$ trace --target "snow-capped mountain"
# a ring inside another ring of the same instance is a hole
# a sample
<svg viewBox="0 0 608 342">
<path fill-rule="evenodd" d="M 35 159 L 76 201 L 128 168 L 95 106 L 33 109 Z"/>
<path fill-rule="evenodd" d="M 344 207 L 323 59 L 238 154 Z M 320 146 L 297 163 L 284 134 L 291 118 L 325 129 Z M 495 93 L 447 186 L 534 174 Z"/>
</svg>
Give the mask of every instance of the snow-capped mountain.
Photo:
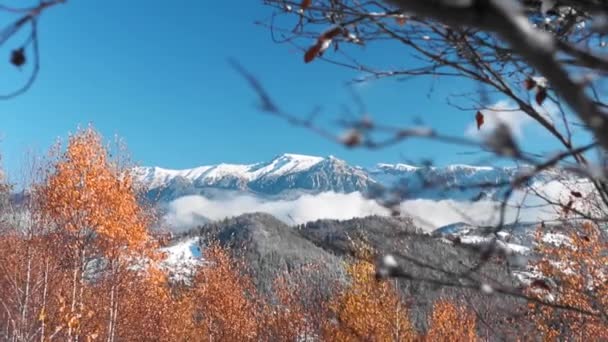
<svg viewBox="0 0 608 342">
<path fill-rule="evenodd" d="M 147 188 L 149 197 L 156 200 L 169 201 L 182 196 L 198 194 L 210 197 L 229 191 L 251 193 L 259 196 L 280 197 L 304 193 L 316 193 L 332 191 L 338 193 L 365 192 L 378 187 L 398 188 L 409 198 L 477 200 L 496 196 L 502 189 L 495 186 L 507 183 L 520 170 L 515 168 L 500 168 L 459 165 L 452 165 L 445 167 L 420 167 L 403 164 L 379 164 L 369 169 L 350 165 L 346 162 L 332 156 L 326 157 L 319 157 L 294 154 L 284 154 L 276 157 L 270 161 L 252 164 L 221 164 L 182 170 L 172 170 L 155 167 L 143 167 L 136 169 L 136 174 Z"/>
<path fill-rule="evenodd" d="M 244 188 L 248 182 L 264 178 L 277 178 L 281 176 L 292 174 L 307 170 L 323 161 L 324 158 L 291 154 L 283 154 L 266 163 L 259 163 L 247 165 L 239 164 L 221 164 L 210 166 L 203 166 L 192 169 L 180 170 L 172 170 L 155 167 L 151 168 L 142 168 L 138 170 L 143 181 L 151 188 L 156 188 L 165 186 L 175 179 L 179 178 L 183 178 L 193 182 L 196 186 L 206 186 L 234 188 Z"/>
<path fill-rule="evenodd" d="M 283 154 L 267 162 L 251 164 L 221 164 L 210 166 L 203 166 L 186 170 L 171 170 L 154 167 L 137 168 L 136 174 L 148 189 L 150 197 L 162 200 L 170 200 L 181 196 L 195 194 L 212 195 L 219 190 L 237 191 L 272 196 L 291 191 L 311 192 L 313 193 L 331 191 L 342 193 L 347 193 L 366 190 L 370 184 L 375 183 L 364 169 L 348 165 L 345 161 L 330 156 L 325 158 L 292 154 Z"/>
</svg>

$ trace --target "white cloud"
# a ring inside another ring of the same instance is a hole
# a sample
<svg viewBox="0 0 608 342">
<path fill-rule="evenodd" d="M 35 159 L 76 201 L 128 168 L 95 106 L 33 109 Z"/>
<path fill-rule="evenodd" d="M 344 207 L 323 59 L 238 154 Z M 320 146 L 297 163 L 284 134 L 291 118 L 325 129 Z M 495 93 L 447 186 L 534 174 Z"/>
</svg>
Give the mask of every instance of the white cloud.
<svg viewBox="0 0 608 342">
<path fill-rule="evenodd" d="M 462 222 L 478 226 L 489 226 L 498 224 L 500 220 L 501 203 L 496 201 L 476 201 L 478 202 L 446 200 L 438 201 L 423 199 L 405 201 L 401 205 L 401 210 L 412 217 L 417 226 L 427 231 L 431 231 L 439 227 L 458 222 Z M 523 222 L 538 222 L 542 220 L 550 220 L 556 218 L 556 211 L 543 200 L 535 196 L 526 195 L 522 192 L 515 192 L 505 210 L 504 222 L 508 224 L 516 221 Z M 524 202 L 525 207 L 517 209 Z"/>
<path fill-rule="evenodd" d="M 342 194 L 327 192 L 315 195 L 305 195 L 293 200 L 268 201 L 248 195 L 239 195 L 221 199 L 210 199 L 200 196 L 188 196 L 180 198 L 170 203 L 168 213 L 165 218 L 167 224 L 177 230 L 190 228 L 203 222 L 204 218 L 215 220 L 236 216 L 247 213 L 260 212 L 268 213 L 289 224 L 299 224 L 318 219 L 348 219 L 373 215 L 390 215 L 389 211 L 374 201 L 365 198 L 360 193 Z M 416 225 L 427 231 L 456 222 L 464 222 L 476 225 L 491 225 L 499 222 L 500 204 L 494 201 L 480 201 L 474 202 L 449 200 L 416 199 L 404 201 L 400 206 L 401 212 L 413 218 Z M 517 219 L 523 222 L 554 219 L 556 215 L 555 209 L 549 206 L 543 206 L 544 200 L 518 190 L 512 197 L 506 211 L 505 222 L 509 223 Z M 544 195 L 556 201 L 569 192 L 564 186 L 553 182 L 538 188 Z M 528 207 L 519 210 L 515 207 L 523 202 Z"/>
<path fill-rule="evenodd" d="M 318 219 L 345 219 L 373 215 L 388 215 L 389 211 L 375 202 L 364 198 L 360 193 L 342 194 L 328 192 L 315 195 L 304 195 L 294 200 L 267 201 L 252 196 L 242 195 L 228 198 L 213 200 L 200 196 L 188 196 L 180 198 L 170 203 L 168 213 L 165 217 L 166 222 L 173 227 L 192 227 L 202 222 L 204 217 L 215 220 L 247 213 L 260 212 L 268 213 L 289 224 L 298 224 Z"/>
</svg>

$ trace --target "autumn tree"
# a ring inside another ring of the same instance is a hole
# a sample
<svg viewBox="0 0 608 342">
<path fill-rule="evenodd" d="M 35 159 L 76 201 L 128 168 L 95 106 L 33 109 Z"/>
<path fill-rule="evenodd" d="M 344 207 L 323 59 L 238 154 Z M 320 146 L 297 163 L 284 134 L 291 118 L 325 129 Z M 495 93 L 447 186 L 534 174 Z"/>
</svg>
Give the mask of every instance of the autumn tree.
<svg viewBox="0 0 608 342">
<path fill-rule="evenodd" d="M 20 234 L 13 232 L 6 232 L 0 235 L 0 302 L 2 309 L 0 313 L 0 338 L 5 340 L 20 341 L 31 340 L 46 329 L 45 308 L 50 305 L 52 301 L 49 297 L 49 291 L 60 283 L 61 273 L 56 259 L 50 257 L 48 251 L 49 243 L 46 239 L 34 236 Z"/>
<path fill-rule="evenodd" d="M 269 302 L 264 310 L 266 314 L 264 328 L 264 334 L 271 338 L 287 341 L 296 341 L 299 337 L 314 336 L 313 329 L 309 324 L 308 312 L 299 301 L 296 288 L 290 282 L 289 278 L 285 276 L 281 276 L 276 279 L 273 288 L 276 299 L 276 303 Z"/>
<path fill-rule="evenodd" d="M 0 212 L 0 278 L 0 324 L 1 338 L 5 340 L 18 341 L 29 341 L 46 335 L 49 331 L 48 308 L 55 306 L 52 294 L 64 285 L 63 281 L 68 278 L 63 269 L 60 256 L 64 246 L 58 243 L 56 237 L 40 218 L 37 203 L 32 198 L 36 196 L 30 193 L 17 201 L 13 199 L 12 186 L 2 179 L 2 200 Z M 27 171 L 32 173 L 24 176 L 24 184 L 28 184 L 36 178 L 37 171 L 33 168 Z"/>
<path fill-rule="evenodd" d="M 129 285 L 124 288 L 121 298 L 121 314 L 118 318 L 117 333 L 117 339 L 121 340 L 132 341 L 140 340 L 145 341 L 194 341 L 201 338 L 195 322 L 194 304 L 197 299 L 191 288 L 176 286 L 170 282 L 164 271 L 153 268 L 143 272 L 130 272 L 127 280 Z"/>
<path fill-rule="evenodd" d="M 265 301 L 264 311 L 263 334 L 265 339 L 286 341 L 305 340 L 315 339 L 322 335 L 322 330 L 329 315 L 327 300 L 333 293 L 337 286 L 339 279 L 329 279 L 321 275 L 322 265 L 308 264 L 292 270 L 282 272 L 275 279 L 271 294 Z"/>
<path fill-rule="evenodd" d="M 195 316 L 199 336 L 213 340 L 240 341 L 256 341 L 260 332 L 259 322 L 262 321 L 260 300 L 252 280 L 247 274 L 246 268 L 242 261 L 232 257 L 225 249 L 214 243 L 205 248 L 203 258 L 206 264 L 201 266 L 193 280 L 192 298 L 194 302 Z"/>
<path fill-rule="evenodd" d="M 335 323 L 328 323 L 326 330 L 326 338 L 330 340 L 343 341 L 407 341 L 416 339 L 416 333 L 410 321 L 407 308 L 400 299 L 395 287 L 389 281 L 377 281 L 375 275 L 375 269 L 373 264 L 363 259 L 347 265 L 347 272 L 350 278 L 350 282 L 343 290 L 336 294 L 334 299 L 329 304 L 331 313 L 335 318 Z"/>
<path fill-rule="evenodd" d="M 476 316 L 462 305 L 458 305 L 449 300 L 441 299 L 434 303 L 432 313 L 429 322 L 429 329 L 425 338 L 429 341 L 474 341 L 478 340 L 476 329 Z"/>
<path fill-rule="evenodd" d="M 540 277 L 531 282 L 528 291 L 534 297 L 547 302 L 547 304 L 531 303 L 529 314 L 544 340 L 553 341 L 564 338 L 580 341 L 608 339 L 608 321 L 605 316 L 608 305 L 608 284 L 605 279 L 608 273 L 607 239 L 600 227 L 590 221 L 566 227 L 565 234 L 550 234 L 541 230 L 537 231 L 537 248 L 540 258 L 532 263 L 532 268 Z"/>
<path fill-rule="evenodd" d="M 65 151 L 58 156 L 57 161 L 42 184 L 36 191 L 41 210 L 48 225 L 52 227 L 63 245 L 64 264 L 72 271 L 70 289 L 61 295 L 69 313 L 63 326 L 59 327 L 66 339 L 78 339 L 84 333 L 93 336 L 107 336 L 109 341 L 114 340 L 120 300 L 120 289 L 124 284 L 121 276 L 135 258 L 143 256 L 149 244 L 147 230 L 149 219 L 139 204 L 133 179 L 130 169 L 122 167 L 118 160 L 110 158 L 99 134 L 93 128 L 86 128 L 70 137 Z M 92 290 L 104 288 L 105 296 L 93 295 Z M 99 317 L 107 317 L 101 324 Z"/>
</svg>

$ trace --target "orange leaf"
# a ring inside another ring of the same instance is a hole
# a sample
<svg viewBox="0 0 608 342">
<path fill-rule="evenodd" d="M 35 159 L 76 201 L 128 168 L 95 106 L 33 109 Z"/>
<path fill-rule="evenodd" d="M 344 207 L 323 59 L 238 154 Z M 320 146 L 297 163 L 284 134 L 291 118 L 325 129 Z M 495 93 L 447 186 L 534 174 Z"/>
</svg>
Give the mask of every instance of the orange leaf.
<svg viewBox="0 0 608 342">
<path fill-rule="evenodd" d="M 546 88 L 542 87 L 538 87 L 538 89 L 537 93 L 535 97 L 536 102 L 538 105 L 542 105 L 545 100 L 547 96 L 547 92 Z"/>
<path fill-rule="evenodd" d="M 317 57 L 323 45 L 318 42 L 317 43 L 309 48 L 306 52 L 304 56 L 304 60 L 306 64 L 312 61 Z"/>
<path fill-rule="evenodd" d="M 330 40 L 339 35 L 342 33 L 343 33 L 344 29 L 343 28 L 339 26 L 336 26 L 326 31 L 320 36 L 319 40 Z"/>
<path fill-rule="evenodd" d="M 301 9 L 304 10 L 308 9 L 311 5 L 312 4 L 312 0 L 302 0 L 301 4 L 300 5 Z"/>
<path fill-rule="evenodd" d="M 479 110 L 476 114 L 475 118 L 476 120 L 478 131 L 484 123 L 484 116 Z"/>
</svg>

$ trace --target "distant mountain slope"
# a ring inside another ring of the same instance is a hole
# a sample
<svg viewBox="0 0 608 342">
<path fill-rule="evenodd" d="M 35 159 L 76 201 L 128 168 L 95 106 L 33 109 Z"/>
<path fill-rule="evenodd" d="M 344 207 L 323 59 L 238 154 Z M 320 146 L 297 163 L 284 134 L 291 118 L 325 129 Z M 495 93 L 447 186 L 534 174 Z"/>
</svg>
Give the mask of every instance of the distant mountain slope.
<svg viewBox="0 0 608 342">
<path fill-rule="evenodd" d="M 336 283 L 345 280 L 344 267 L 360 245 L 367 245 L 380 254 L 389 253 L 394 255 L 405 270 L 416 279 L 451 279 L 450 274 L 465 272 L 478 261 L 478 254 L 466 246 L 446 243 L 443 239 L 423 233 L 413 226 L 410 219 L 373 216 L 343 221 L 333 220 L 321 220 L 297 226 L 289 226 L 267 214 L 258 213 L 244 215 L 208 224 L 190 232 L 188 237 L 181 237 L 175 250 L 185 250 L 184 244 L 199 238 L 203 246 L 210 241 L 217 241 L 222 245 L 229 248 L 236 256 L 243 257 L 253 273 L 256 285 L 263 290 L 269 290 L 277 276 L 289 272 L 298 272 L 304 265 L 316 265 L 313 272 L 303 273 L 323 291 L 328 291 Z M 410 308 L 411 317 L 420 328 L 424 327 L 434 300 L 441 297 L 461 298 L 464 294 L 485 318 L 495 318 L 497 308 L 509 311 L 518 309 L 523 303 L 507 296 L 487 296 L 475 290 L 452 287 L 440 287 L 430 283 L 400 279 L 399 284 L 400 293 L 411 299 Z M 492 259 L 482 265 L 480 273 L 503 284 L 516 284 L 516 279 L 510 275 L 510 269 L 499 259 Z"/>
<path fill-rule="evenodd" d="M 229 248 L 239 257 L 244 257 L 253 274 L 259 287 L 268 291 L 273 285 L 274 279 L 283 272 L 291 272 L 307 265 L 315 265 L 322 266 L 324 270 L 324 275 L 334 280 L 342 277 L 341 259 L 333 254 L 316 245 L 296 230 L 268 214 L 256 213 L 242 215 L 237 217 L 207 224 L 192 232 L 203 244 L 216 241 L 221 245 Z"/>
</svg>

